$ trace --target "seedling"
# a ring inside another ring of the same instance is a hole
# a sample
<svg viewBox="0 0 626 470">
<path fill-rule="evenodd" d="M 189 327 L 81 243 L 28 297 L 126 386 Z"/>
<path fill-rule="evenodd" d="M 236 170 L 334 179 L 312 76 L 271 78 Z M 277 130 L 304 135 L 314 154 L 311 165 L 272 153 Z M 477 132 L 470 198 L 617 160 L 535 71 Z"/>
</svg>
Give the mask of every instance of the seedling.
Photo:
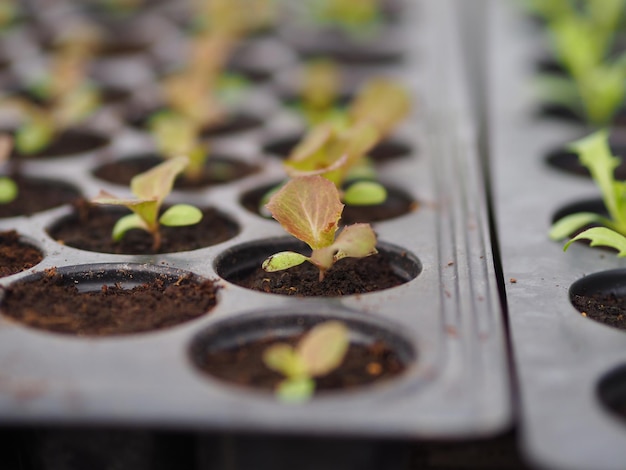
<svg viewBox="0 0 626 470">
<path fill-rule="evenodd" d="M 91 201 L 96 204 L 124 206 L 134 212 L 119 219 L 113 228 L 112 236 L 115 241 L 121 240 L 130 229 L 139 229 L 144 230 L 151 234 L 153 239 L 152 249 L 156 252 L 161 248 L 161 241 L 160 225 L 171 226 L 185 226 L 197 224 L 202 218 L 202 212 L 196 207 L 186 204 L 178 204 L 170 207 L 159 216 L 160 211 L 163 201 L 171 191 L 176 177 L 182 172 L 189 161 L 187 157 L 181 156 L 168 160 L 145 172 L 134 177 L 131 181 L 130 188 L 136 199 L 120 198 L 104 191 Z"/>
<path fill-rule="evenodd" d="M 17 110 L 21 117 L 22 123 L 17 130 L 15 138 L 15 145 L 19 152 L 24 155 L 34 154 L 46 148 L 58 134 L 83 120 L 95 110 L 100 105 L 100 92 L 86 78 L 86 63 L 91 52 L 91 46 L 86 43 L 80 43 L 73 45 L 67 45 L 60 50 L 53 60 L 49 71 L 44 79 L 37 82 L 30 90 L 44 103 L 38 103 L 29 99 L 16 96 L 8 99 L 5 104 Z"/>
<path fill-rule="evenodd" d="M 382 23 L 382 17 L 380 7 L 380 0 L 317 0 L 312 3 L 313 9 L 313 15 L 320 23 L 329 25 L 340 28 L 354 37 L 365 37 L 370 36 L 376 32 Z"/>
<path fill-rule="evenodd" d="M 622 257 L 626 256 L 626 182 L 614 180 L 614 170 L 620 163 L 620 159 L 612 155 L 608 142 L 608 130 L 602 130 L 576 142 L 570 147 L 577 152 L 581 163 L 589 169 L 592 177 L 601 190 L 604 204 L 608 212 L 608 217 L 597 213 L 587 212 L 576 213 L 567 216 L 554 223 L 549 233 L 550 237 L 554 240 L 561 240 L 589 225 L 600 225 L 600 227 L 593 227 L 583 231 L 569 240 L 564 247 L 564 251 L 575 241 L 583 239 L 591 240 L 591 246 L 605 246 L 618 249 L 618 256 Z"/>
<path fill-rule="evenodd" d="M 328 321 L 317 325 L 304 335 L 295 347 L 285 343 L 276 343 L 266 349 L 263 355 L 263 361 L 267 367 L 285 376 L 284 380 L 280 382 L 276 390 L 276 394 L 279 399 L 286 402 L 304 402 L 311 398 L 315 389 L 315 378 L 326 375 L 341 365 L 347 352 L 349 345 L 348 329 L 344 323 L 337 321 Z"/>
<path fill-rule="evenodd" d="M 329 59 L 316 59 L 310 61 L 305 65 L 300 99 L 296 106 L 298 110 L 305 118 L 310 127 L 325 122 L 332 122 L 339 127 L 345 127 L 347 117 L 345 111 L 337 107 L 336 102 L 339 91 L 341 77 L 337 65 Z"/>
<path fill-rule="evenodd" d="M 0 32 L 8 30 L 16 21 L 20 15 L 19 3 L 15 0 L 0 0 Z"/>
<path fill-rule="evenodd" d="M 0 176 L 0 204 L 6 204 L 11 202 L 18 196 L 18 187 L 14 180 L 7 176 Z M 13 145 L 13 139 L 8 134 L 0 135 L 0 164 L 4 164 L 8 161 Z"/>
<path fill-rule="evenodd" d="M 384 79 L 378 79 L 370 82 L 362 89 L 348 111 L 348 121 L 342 129 L 333 124 L 321 124 L 310 130 L 303 140 L 293 151 L 285 162 L 285 168 L 290 177 L 320 174 L 333 182 L 342 189 L 357 167 L 362 169 L 368 152 L 390 132 L 397 123 L 408 113 L 410 105 L 408 93 L 403 87 Z M 373 181 L 359 181 L 348 186 L 341 199 L 351 205 L 370 205 L 384 202 L 387 195 L 383 186 Z M 373 174 L 373 167 L 369 165 L 370 169 L 369 173 Z"/>
<path fill-rule="evenodd" d="M 609 51 L 621 16 L 626 4 L 626 0 L 610 0 L 606 2 L 586 1 L 582 12 L 570 6 L 569 10 L 553 18 L 548 24 L 556 54 L 572 77 L 545 77 L 540 79 L 544 99 L 565 105 L 595 125 L 603 125 L 608 123 L 622 104 L 626 95 L 624 84 L 626 80 L 626 53 L 614 58 L 609 58 Z"/>
<path fill-rule="evenodd" d="M 326 272 L 339 260 L 346 257 L 361 258 L 376 254 L 376 235 L 369 224 L 355 224 L 345 227 L 335 239 L 335 235 L 344 205 L 340 201 L 338 189 L 331 181 L 317 175 L 294 178 L 273 195 L 266 206 L 272 215 L 287 232 L 309 245 L 312 250 L 310 257 L 291 251 L 282 252 L 272 255 L 263 262 L 262 268 L 269 272 L 284 270 L 301 264 L 307 260 L 319 269 L 319 282 L 323 281 Z"/>
</svg>

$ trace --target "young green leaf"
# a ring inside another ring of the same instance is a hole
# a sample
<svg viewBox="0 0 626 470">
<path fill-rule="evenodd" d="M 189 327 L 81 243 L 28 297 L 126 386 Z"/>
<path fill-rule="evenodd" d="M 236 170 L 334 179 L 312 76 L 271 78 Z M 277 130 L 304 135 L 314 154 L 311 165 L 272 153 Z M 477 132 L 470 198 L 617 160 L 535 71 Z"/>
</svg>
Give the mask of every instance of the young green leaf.
<svg viewBox="0 0 626 470">
<path fill-rule="evenodd" d="M 169 226 L 184 226 L 193 225 L 199 222 L 202 218 L 202 212 L 197 207 L 186 204 L 178 204 L 169 208 L 163 213 L 159 219 L 159 221 L 162 225 Z"/>
<path fill-rule="evenodd" d="M 301 264 L 309 260 L 309 258 L 301 254 L 289 251 L 277 253 L 267 258 L 262 264 L 263 269 L 268 272 L 274 272 L 291 268 Z"/>
<path fill-rule="evenodd" d="M 549 237 L 553 240 L 561 240 L 567 237 L 585 227 L 592 224 L 598 224 L 608 226 L 612 225 L 610 220 L 596 213 L 584 212 L 580 213 L 571 214 L 560 219 L 553 224 L 549 232 Z"/>
<path fill-rule="evenodd" d="M 18 196 L 18 186 L 12 179 L 6 176 L 2 176 L 0 179 L 0 204 L 6 204 L 12 202 Z M 13 145 L 13 138 L 7 134 L 0 134 L 0 165 L 5 163 L 9 160 Z"/>
<path fill-rule="evenodd" d="M 342 198 L 345 203 L 352 206 L 365 205 L 373 205 L 382 204 L 387 198 L 387 192 L 384 186 L 379 183 L 372 181 L 359 181 L 352 184 L 345 190 Z"/>
<path fill-rule="evenodd" d="M 593 227 L 581 233 L 574 237 L 566 243 L 563 249 L 565 251 L 574 241 L 586 239 L 591 241 L 590 245 L 591 247 L 600 246 L 610 247 L 618 251 L 618 257 L 626 257 L 626 237 L 606 227 Z"/>
</svg>

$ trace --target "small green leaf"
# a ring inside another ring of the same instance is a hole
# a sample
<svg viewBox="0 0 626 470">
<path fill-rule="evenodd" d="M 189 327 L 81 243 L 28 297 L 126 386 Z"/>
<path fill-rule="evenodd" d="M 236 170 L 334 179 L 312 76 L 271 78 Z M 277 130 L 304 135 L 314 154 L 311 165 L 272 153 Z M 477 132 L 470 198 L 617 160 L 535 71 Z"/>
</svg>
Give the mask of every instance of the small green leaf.
<svg viewBox="0 0 626 470">
<path fill-rule="evenodd" d="M 578 240 L 586 239 L 591 241 L 590 245 L 591 247 L 604 246 L 616 249 L 618 252 L 618 257 L 626 257 L 626 237 L 612 230 L 605 227 L 593 227 L 581 233 L 567 242 L 562 250 L 566 251 L 569 246 L 574 242 Z"/>
<path fill-rule="evenodd" d="M 6 204 L 11 202 L 17 197 L 18 193 L 18 189 L 17 185 L 11 178 L 5 177 L 0 177 L 0 204 Z"/>
<path fill-rule="evenodd" d="M 315 383 L 312 379 L 305 377 L 300 377 L 298 378 L 288 379 L 281 382 L 276 389 L 276 395 L 282 402 L 295 404 L 306 402 L 312 397 L 315 389 Z"/>
<path fill-rule="evenodd" d="M 349 186 L 347 190 L 344 191 L 343 200 L 347 205 L 375 205 L 384 203 L 387 197 L 387 192 L 384 186 L 376 182 L 368 181 L 360 181 Z"/>
<path fill-rule="evenodd" d="M 553 240 L 557 241 L 568 237 L 585 226 L 592 224 L 596 224 L 605 225 L 610 222 L 604 217 L 596 213 L 586 212 L 571 214 L 560 219 L 553 224 L 549 232 L 549 237 Z"/>
<path fill-rule="evenodd" d="M 333 259 L 336 261 L 345 257 L 351 257 L 360 258 L 369 256 L 377 253 L 376 246 L 377 240 L 376 235 L 372 228 L 369 224 L 359 223 L 345 227 L 334 242 L 332 246 L 336 251 Z"/>
<path fill-rule="evenodd" d="M 112 236 L 114 241 L 120 241 L 129 230 L 134 229 L 139 229 L 149 231 L 148 227 L 140 216 L 134 213 L 122 217 L 117 221 L 114 227 L 112 232 Z"/>
<path fill-rule="evenodd" d="M 55 131 L 53 126 L 49 122 L 41 120 L 30 120 L 23 124 L 17 131 L 15 137 L 15 145 L 18 151 L 23 154 L 26 155 L 34 154 L 42 150 L 51 142 L 54 137 Z"/>
<path fill-rule="evenodd" d="M 349 342 L 348 329 L 344 323 L 337 321 L 328 321 L 317 325 L 313 328 L 302 338 L 297 347 L 297 354 L 302 360 L 306 368 L 307 376 L 312 377 L 317 377 L 325 375 L 338 367 L 342 363 L 349 346 Z"/>
<path fill-rule="evenodd" d="M 304 262 L 309 260 L 309 258 L 301 254 L 293 252 L 287 251 L 277 253 L 269 257 L 263 262 L 262 267 L 266 272 L 273 272 L 287 269 L 301 264 Z"/>
<path fill-rule="evenodd" d="M 185 226 L 197 224 L 203 217 L 201 210 L 194 206 L 186 204 L 178 204 L 169 208 L 163 213 L 159 219 L 160 223 L 166 226 Z"/>
<path fill-rule="evenodd" d="M 552 74 L 540 74 L 535 79 L 535 87 L 540 100 L 565 106 L 579 115 L 581 111 L 580 97 L 576 83 L 571 77 Z"/>
<path fill-rule="evenodd" d="M 289 344 L 283 343 L 277 343 L 268 347 L 263 353 L 263 362 L 268 368 L 280 373 L 289 378 L 293 378 L 307 376 L 305 365 L 301 358 L 297 355 L 295 350 Z"/>
</svg>

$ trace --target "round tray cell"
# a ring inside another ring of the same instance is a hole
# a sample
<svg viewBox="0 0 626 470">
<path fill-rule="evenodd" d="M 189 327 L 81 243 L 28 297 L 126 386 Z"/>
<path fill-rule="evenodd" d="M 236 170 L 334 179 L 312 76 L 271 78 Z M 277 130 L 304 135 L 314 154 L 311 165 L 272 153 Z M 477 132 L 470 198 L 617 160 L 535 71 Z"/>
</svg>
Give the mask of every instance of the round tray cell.
<svg viewBox="0 0 626 470">
<path fill-rule="evenodd" d="M 260 167 L 246 162 L 218 155 L 211 155 L 208 159 L 202 174 L 198 180 L 192 180 L 182 177 L 177 178 L 174 187 L 178 189 L 200 189 L 211 186 L 223 184 L 241 179 L 259 171 Z M 132 178 L 138 174 L 142 173 L 163 162 L 162 158 L 155 154 L 141 154 L 106 163 L 98 167 L 92 172 L 95 177 L 114 184 L 129 186 Z"/>
<path fill-rule="evenodd" d="M 48 147 L 34 154 L 25 155 L 20 153 L 15 149 L 11 156 L 12 158 L 35 159 L 47 159 L 74 156 L 98 150 L 109 144 L 110 140 L 107 136 L 94 131 L 79 129 L 66 130 L 60 134 L 52 141 Z"/>
<path fill-rule="evenodd" d="M 584 316 L 593 320 L 619 329 L 626 330 L 626 268 L 595 273 L 580 279 L 570 286 L 569 295 L 572 305 Z"/>
<path fill-rule="evenodd" d="M 626 421 L 626 363 L 613 369 L 602 377 L 598 383 L 597 390 L 597 395 L 600 402 L 606 409 L 622 421 Z"/>
<path fill-rule="evenodd" d="M 15 231 L 10 231 L 0 232 L 0 277 L 5 277 L 31 268 L 41 262 L 43 258 L 43 253 L 37 248 L 20 240 L 19 234 Z"/>
<path fill-rule="evenodd" d="M 371 205 L 345 205 L 340 223 L 346 225 L 356 223 L 370 223 L 394 219 L 412 212 L 418 209 L 419 203 L 408 194 L 400 189 L 387 187 L 387 198 L 385 202 L 381 204 Z M 262 215 L 261 208 L 266 196 L 271 190 L 280 186 L 282 182 L 277 182 L 274 184 L 264 185 L 260 187 L 250 190 L 242 194 L 240 198 L 240 204 L 249 211 L 262 217 L 271 219 L 270 214 Z"/>
<path fill-rule="evenodd" d="M 267 368 L 262 360 L 263 351 L 269 346 L 278 342 L 295 345 L 303 335 L 314 326 L 325 321 L 336 320 L 344 322 L 349 329 L 350 346 L 342 364 L 327 375 L 316 379 L 315 396 L 323 396 L 331 392 L 348 391 L 384 383 L 401 376 L 416 359 L 416 353 L 410 342 L 380 321 L 358 319 L 344 313 L 322 315 L 315 312 L 304 312 L 298 313 L 269 311 L 258 312 L 219 322 L 197 335 L 191 344 L 190 355 L 192 362 L 201 372 L 221 381 L 234 385 L 271 393 L 282 379 L 281 375 Z"/>
<path fill-rule="evenodd" d="M 251 113 L 242 111 L 237 111 L 225 117 L 223 121 L 204 128 L 201 132 L 202 137 L 206 138 L 211 137 L 222 137 L 252 130 L 262 126 L 264 121 L 259 117 Z M 151 109 L 141 108 L 131 108 L 126 114 L 126 121 L 130 126 L 141 129 L 146 130 L 148 126 L 148 122 L 150 117 L 164 108 L 155 107 Z"/>
<path fill-rule="evenodd" d="M 406 157 L 413 154 L 411 147 L 407 144 L 399 140 L 393 139 L 388 139 L 381 142 L 370 151 L 368 155 L 376 164 L 384 163 Z M 288 157 L 297 144 L 302 140 L 303 135 L 299 134 L 280 138 L 268 143 L 263 146 L 263 152 L 269 155 L 284 159 Z"/>
<path fill-rule="evenodd" d="M 378 254 L 361 259 L 345 258 L 337 262 L 326 274 L 323 281 L 319 282 L 319 269 L 307 262 L 286 270 L 270 273 L 264 271 L 261 266 L 264 260 L 273 254 L 284 251 L 294 251 L 310 256 L 310 249 L 303 243 L 291 238 L 278 238 L 244 244 L 227 250 L 216 259 L 215 266 L 218 275 L 230 282 L 249 289 L 272 294 L 296 296 L 316 296 L 331 297 L 367 293 L 392 288 L 410 281 L 419 275 L 422 269 L 420 261 L 407 251 L 389 244 L 379 243 Z"/>
<path fill-rule="evenodd" d="M 587 168 L 581 164 L 577 154 L 564 148 L 558 148 L 548 153 L 545 160 L 548 165 L 564 172 L 581 176 L 590 177 L 590 174 Z M 626 145 L 611 145 L 611 150 L 614 155 L 622 158 L 622 162 L 614 171 L 615 178 L 619 180 L 626 180 L 626 161 L 623 160 L 626 156 Z"/>
<path fill-rule="evenodd" d="M 581 212 L 591 212 L 604 215 L 608 215 L 606 207 L 601 199 L 591 199 L 589 200 L 582 200 L 571 203 L 564 206 L 554 213 L 552 220 L 552 224 L 566 216 Z"/>
<path fill-rule="evenodd" d="M 80 191 L 74 187 L 66 183 L 53 180 L 48 180 L 23 176 L 15 176 L 11 178 L 17 183 L 18 189 L 18 195 L 11 203 L 0 204 L 0 218 L 5 218 L 21 216 L 27 216 L 73 202 L 81 196 Z"/>
<path fill-rule="evenodd" d="M 28 276 L 6 287 L 0 306 L 0 311 L 4 316 L 33 328 L 59 333 L 82 336 L 101 336 L 122 335 L 164 329 L 205 315 L 216 305 L 218 288 L 214 281 L 203 279 L 185 271 L 149 265 L 115 264 L 99 264 L 54 268 Z"/>
<path fill-rule="evenodd" d="M 119 218 L 131 212 L 124 209 L 92 205 L 84 201 L 80 201 L 72 214 L 59 220 L 48 229 L 49 235 L 56 240 L 64 245 L 88 251 L 105 253 L 124 254 L 150 254 L 155 253 L 152 248 L 153 240 L 151 235 L 146 231 L 135 229 L 128 231 L 121 240 L 117 242 L 112 239 L 112 229 Z M 170 253 L 195 250 L 223 242 L 235 236 L 239 231 L 238 224 L 224 214 L 212 207 L 202 208 L 203 218 L 199 223 L 194 225 L 178 227 L 161 227 L 162 242 L 158 253 Z"/>
</svg>

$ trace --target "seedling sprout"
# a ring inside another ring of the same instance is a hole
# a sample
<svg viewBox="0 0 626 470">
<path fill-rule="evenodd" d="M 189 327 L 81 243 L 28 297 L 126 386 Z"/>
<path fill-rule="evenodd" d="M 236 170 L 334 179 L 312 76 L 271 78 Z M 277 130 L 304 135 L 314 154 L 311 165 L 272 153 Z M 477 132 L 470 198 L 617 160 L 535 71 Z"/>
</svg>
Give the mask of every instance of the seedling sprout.
<svg viewBox="0 0 626 470">
<path fill-rule="evenodd" d="M 343 208 L 336 185 L 320 175 L 294 178 L 273 195 L 266 206 L 272 215 L 287 232 L 309 245 L 312 250 L 310 257 L 291 251 L 276 253 L 265 260 L 262 266 L 265 271 L 272 272 L 288 269 L 307 261 L 319 268 L 319 282 L 323 281 L 326 272 L 339 260 L 346 257 L 361 258 L 376 254 L 376 235 L 369 224 L 360 223 L 347 226 L 335 237 Z"/>
<path fill-rule="evenodd" d="M 315 378 L 326 375 L 341 365 L 349 346 L 348 329 L 344 323 L 337 321 L 328 321 L 317 325 L 304 335 L 295 347 L 285 343 L 276 343 L 266 349 L 263 355 L 263 361 L 268 368 L 280 373 L 286 377 L 277 387 L 276 394 L 279 399 L 286 402 L 304 402 L 311 398 L 315 389 Z"/>
<path fill-rule="evenodd" d="M 168 160 L 145 172 L 134 177 L 131 181 L 130 190 L 137 198 L 119 198 L 107 192 L 103 191 L 91 201 L 96 204 L 124 206 L 134 212 L 119 219 L 113 228 L 112 236 L 115 241 L 121 240 L 130 229 L 139 229 L 144 230 L 151 234 L 153 239 L 152 249 L 156 252 L 161 248 L 161 241 L 160 225 L 171 226 L 185 226 L 197 224 L 202 218 L 202 212 L 196 207 L 186 204 L 177 204 L 170 207 L 159 216 L 160 209 L 164 200 L 171 191 L 176 177 L 183 171 L 189 160 L 184 155 Z"/>
<path fill-rule="evenodd" d="M 12 202 L 18 196 L 18 187 L 14 180 L 7 176 L 0 176 L 0 204 L 6 204 Z M 13 141 L 12 137 L 6 134 L 2 134 L 0 137 L 0 164 L 6 164 L 10 156 L 13 145 Z"/>
<path fill-rule="evenodd" d="M 561 240 L 590 225 L 600 225 L 600 227 L 593 227 L 583 231 L 569 240 L 564 247 L 564 251 L 575 241 L 583 239 L 591 240 L 591 246 L 606 246 L 618 250 L 618 257 L 626 257 L 626 182 L 614 180 L 614 170 L 620 163 L 620 159 L 612 155 L 608 143 L 608 130 L 600 130 L 587 137 L 576 142 L 570 147 L 578 153 L 581 164 L 589 169 L 592 177 L 601 190 L 604 204 L 608 212 L 608 217 L 597 213 L 589 212 L 575 213 L 562 218 L 554 223 L 549 233 L 550 237 L 555 240 Z"/>
</svg>

